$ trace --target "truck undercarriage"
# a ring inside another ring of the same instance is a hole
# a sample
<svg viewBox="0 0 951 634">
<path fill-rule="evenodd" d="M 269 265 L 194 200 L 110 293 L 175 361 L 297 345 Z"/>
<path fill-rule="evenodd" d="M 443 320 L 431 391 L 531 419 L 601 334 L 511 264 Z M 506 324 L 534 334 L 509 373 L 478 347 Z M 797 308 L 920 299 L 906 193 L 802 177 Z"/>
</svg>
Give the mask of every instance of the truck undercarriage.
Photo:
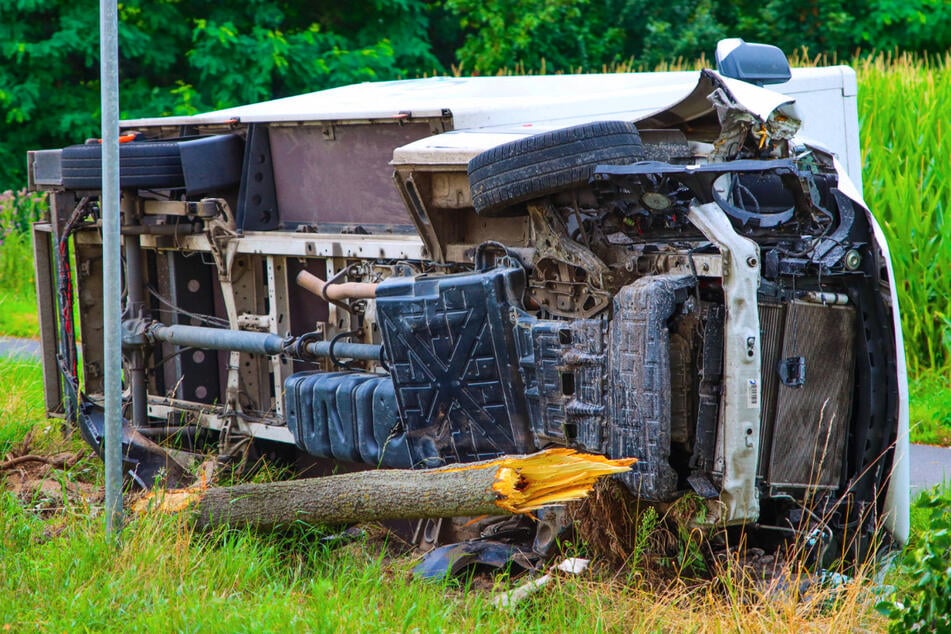
<svg viewBox="0 0 951 634">
<path fill-rule="evenodd" d="M 764 114 L 742 105 L 726 79 L 705 71 L 698 88 L 711 107 L 685 117 L 675 109 L 637 122 L 600 120 L 524 136 L 446 163 L 411 149 L 452 125 L 450 114 L 379 121 L 159 124 L 136 128 L 141 136 L 122 149 L 123 333 L 127 471 L 142 487 L 184 475 L 181 463 L 153 441 L 184 435 L 214 437 L 221 455 L 241 456 L 250 449 L 317 458 L 329 469 L 429 467 L 562 446 L 639 461 L 620 481 L 641 501 L 664 504 L 690 492 L 705 501 L 709 526 L 744 525 L 785 534 L 821 531 L 839 551 L 863 543 L 882 520 L 901 412 L 899 349 L 887 258 L 871 217 L 830 155 L 792 137 L 798 123 L 790 110 L 775 106 Z M 51 192 L 51 217 L 34 228 L 48 409 L 77 420 L 93 447 L 101 445 L 102 357 L 102 261 L 94 145 L 31 154 L 31 185 Z M 382 157 L 393 166 L 371 173 L 354 165 L 378 165 Z"/>
</svg>

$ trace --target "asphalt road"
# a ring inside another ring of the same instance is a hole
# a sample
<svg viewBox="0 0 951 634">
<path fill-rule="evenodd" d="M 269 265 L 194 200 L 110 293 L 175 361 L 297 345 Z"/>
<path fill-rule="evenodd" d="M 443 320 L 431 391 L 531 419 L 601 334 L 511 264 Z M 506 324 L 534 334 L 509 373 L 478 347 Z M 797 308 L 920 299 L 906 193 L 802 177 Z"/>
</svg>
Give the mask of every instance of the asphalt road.
<svg viewBox="0 0 951 634">
<path fill-rule="evenodd" d="M 7 337 L 0 337 L 0 356 L 33 359 L 38 359 L 41 353 L 40 342 L 36 340 Z"/>
<path fill-rule="evenodd" d="M 912 497 L 922 490 L 929 488 L 937 484 L 948 483 L 951 479 L 951 448 L 912 444 L 910 451 L 910 480 Z"/>
<path fill-rule="evenodd" d="M 910 478 L 912 496 L 921 491 L 936 485 L 951 481 L 951 448 L 922 445 L 911 445 Z M 40 344 L 37 340 L 0 337 L 0 356 L 32 359 L 39 358 L 40 352 Z"/>
</svg>

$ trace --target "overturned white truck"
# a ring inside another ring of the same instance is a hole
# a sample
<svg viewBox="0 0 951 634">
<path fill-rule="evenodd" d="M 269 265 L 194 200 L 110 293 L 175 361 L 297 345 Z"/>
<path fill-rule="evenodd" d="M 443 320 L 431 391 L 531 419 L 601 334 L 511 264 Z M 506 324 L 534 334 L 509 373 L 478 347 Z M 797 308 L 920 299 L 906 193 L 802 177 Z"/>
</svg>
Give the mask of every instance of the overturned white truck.
<svg viewBox="0 0 951 634">
<path fill-rule="evenodd" d="M 900 327 L 887 246 L 862 197 L 854 73 L 846 67 L 795 69 L 774 48 L 725 40 L 718 50 L 718 71 L 594 75 L 425 79 L 356 85 L 200 115 L 125 121 L 120 156 L 127 472 L 144 486 L 179 469 L 149 438 L 214 439 L 221 454 L 256 450 L 314 457 L 332 469 L 434 466 L 562 445 L 639 461 L 622 482 L 642 500 L 665 502 L 691 491 L 708 501 L 707 521 L 785 535 L 811 531 L 835 551 L 864 542 L 881 522 L 901 541 L 908 531 L 906 383 Z M 102 368 L 100 146 L 95 142 L 29 154 L 30 187 L 51 193 L 50 218 L 34 228 L 48 411 L 75 418 L 93 447 L 101 445 Z M 433 542 L 439 533 L 431 527 L 420 532 Z"/>
</svg>

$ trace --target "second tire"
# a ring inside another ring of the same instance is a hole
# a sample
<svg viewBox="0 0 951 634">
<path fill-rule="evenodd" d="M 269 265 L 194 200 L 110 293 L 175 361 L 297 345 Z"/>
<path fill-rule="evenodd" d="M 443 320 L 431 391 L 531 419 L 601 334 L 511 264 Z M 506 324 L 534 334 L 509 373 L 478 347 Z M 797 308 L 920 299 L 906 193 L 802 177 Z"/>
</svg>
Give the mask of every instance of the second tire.
<svg viewBox="0 0 951 634">
<path fill-rule="evenodd" d="M 492 148 L 472 158 L 467 166 L 473 205 L 478 214 L 486 216 L 510 215 L 514 205 L 536 198 L 586 185 L 597 165 L 634 163 L 644 158 L 643 145 L 634 123 L 623 121 L 599 121 L 566 128 L 558 129 L 524 138 Z"/>
</svg>

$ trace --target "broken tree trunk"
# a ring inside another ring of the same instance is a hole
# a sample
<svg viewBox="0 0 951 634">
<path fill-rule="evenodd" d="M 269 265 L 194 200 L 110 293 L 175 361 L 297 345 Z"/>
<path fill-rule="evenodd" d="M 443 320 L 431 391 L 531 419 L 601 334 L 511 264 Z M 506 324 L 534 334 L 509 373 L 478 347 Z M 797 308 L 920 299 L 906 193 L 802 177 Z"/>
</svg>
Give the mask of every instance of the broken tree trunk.
<svg viewBox="0 0 951 634">
<path fill-rule="evenodd" d="M 493 460 L 427 470 L 375 470 L 318 478 L 201 489 L 189 489 L 152 494 L 133 507 L 140 512 L 152 506 L 164 511 L 192 511 L 198 527 L 203 529 L 219 525 L 244 526 L 266 529 L 299 521 L 314 524 L 347 523 L 384 520 L 527 513 L 546 505 L 567 502 L 585 497 L 599 477 L 628 471 L 635 459 L 613 460 L 568 449 L 553 449 L 526 456 L 506 456 Z"/>
</svg>

